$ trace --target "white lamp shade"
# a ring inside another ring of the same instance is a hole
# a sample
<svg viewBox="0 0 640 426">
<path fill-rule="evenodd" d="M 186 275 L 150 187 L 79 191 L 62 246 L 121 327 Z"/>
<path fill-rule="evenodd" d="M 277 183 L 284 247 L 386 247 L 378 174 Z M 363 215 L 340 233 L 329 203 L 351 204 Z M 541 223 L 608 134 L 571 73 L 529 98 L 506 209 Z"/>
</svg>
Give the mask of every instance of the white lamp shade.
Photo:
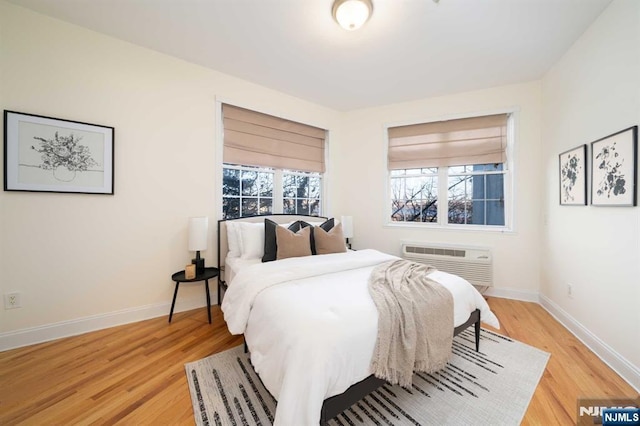
<svg viewBox="0 0 640 426">
<path fill-rule="evenodd" d="M 372 5 L 370 0 L 335 0 L 333 11 L 334 17 L 340 26 L 347 30 L 351 31 L 356 30 L 362 26 L 369 18 L 372 11 Z"/>
<path fill-rule="evenodd" d="M 351 216 L 341 216 L 341 220 L 343 236 L 346 238 L 352 238 L 353 236 L 353 217 Z"/>
<path fill-rule="evenodd" d="M 188 245 L 189 251 L 203 251 L 207 249 L 208 220 L 208 217 L 191 217 L 189 220 L 189 234 Z"/>
</svg>

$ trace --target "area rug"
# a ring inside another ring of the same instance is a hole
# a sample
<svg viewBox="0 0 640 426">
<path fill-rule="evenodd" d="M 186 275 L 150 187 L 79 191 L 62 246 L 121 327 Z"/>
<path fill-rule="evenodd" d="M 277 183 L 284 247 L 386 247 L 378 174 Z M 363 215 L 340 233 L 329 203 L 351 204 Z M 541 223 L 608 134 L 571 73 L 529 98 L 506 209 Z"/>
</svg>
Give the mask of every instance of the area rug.
<svg viewBox="0 0 640 426">
<path fill-rule="evenodd" d="M 524 415 L 549 358 L 549 354 L 525 344 L 483 329 L 481 333 L 480 352 L 475 352 L 473 332 L 469 329 L 454 338 L 453 357 L 445 369 L 432 374 L 415 373 L 411 390 L 386 384 L 330 421 L 328 425 L 479 425 L 519 425 Z M 197 425 L 272 425 L 277 403 L 264 387 L 253 370 L 242 346 L 185 365 Z"/>
</svg>

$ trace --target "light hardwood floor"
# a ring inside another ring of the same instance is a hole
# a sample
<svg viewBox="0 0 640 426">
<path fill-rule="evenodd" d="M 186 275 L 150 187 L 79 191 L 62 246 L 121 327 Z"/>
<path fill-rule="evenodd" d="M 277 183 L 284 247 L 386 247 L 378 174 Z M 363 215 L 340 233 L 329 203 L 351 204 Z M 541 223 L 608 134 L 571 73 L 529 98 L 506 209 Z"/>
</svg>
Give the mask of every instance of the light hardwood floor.
<svg viewBox="0 0 640 426">
<path fill-rule="evenodd" d="M 163 317 L 0 353 L 0 425 L 26 424 L 45 425 L 93 424 L 170 425 L 194 425 L 192 408 L 183 364 L 241 344 L 242 340 L 229 334 L 219 309 L 216 305 L 212 310 L 214 324 L 208 325 L 205 309 L 175 314 L 171 324 Z M 490 297 L 489 303 L 501 322 L 503 328 L 498 332 L 551 353 L 551 357 L 523 421 L 526 425 L 575 425 L 577 397 L 636 397 L 637 393 L 537 304 Z"/>
</svg>

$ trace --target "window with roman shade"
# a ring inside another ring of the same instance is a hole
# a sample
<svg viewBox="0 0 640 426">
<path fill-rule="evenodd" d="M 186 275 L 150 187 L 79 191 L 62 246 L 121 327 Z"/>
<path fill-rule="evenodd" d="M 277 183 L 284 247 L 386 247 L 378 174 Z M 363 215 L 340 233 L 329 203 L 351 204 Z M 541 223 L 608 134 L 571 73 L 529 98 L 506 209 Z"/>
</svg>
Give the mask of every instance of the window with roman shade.
<svg viewBox="0 0 640 426">
<path fill-rule="evenodd" d="M 223 161 L 228 163 L 321 173 L 325 172 L 324 149 L 326 131 L 319 128 L 242 108 L 230 105 L 224 103 L 223 108 L 224 142 Z"/>
<path fill-rule="evenodd" d="M 506 226 L 506 215 L 508 211 L 505 198 L 507 190 L 509 132 L 510 114 L 505 113 L 392 127 L 388 127 L 388 162 L 391 196 L 391 222 L 430 222 L 442 225 Z"/>
<path fill-rule="evenodd" d="M 320 215 L 322 211 L 322 182 L 325 169 L 325 130 L 320 128 L 243 108 L 223 103 L 222 107 L 223 123 L 223 218 L 233 218 L 261 214 L 279 213 Z"/>
<path fill-rule="evenodd" d="M 504 163 L 506 159 L 507 137 L 507 114 L 492 115 L 435 122 L 388 128 L 389 139 L 388 162 L 389 170 L 496 163 Z"/>
</svg>

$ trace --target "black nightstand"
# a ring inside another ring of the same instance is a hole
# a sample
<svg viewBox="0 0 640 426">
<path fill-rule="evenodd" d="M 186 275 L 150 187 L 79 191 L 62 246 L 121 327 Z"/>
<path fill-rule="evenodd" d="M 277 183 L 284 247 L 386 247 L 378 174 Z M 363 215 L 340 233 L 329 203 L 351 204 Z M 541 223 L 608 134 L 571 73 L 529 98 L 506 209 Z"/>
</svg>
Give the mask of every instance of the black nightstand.
<svg viewBox="0 0 640 426">
<path fill-rule="evenodd" d="M 176 282 L 169 318 L 169 322 L 171 322 L 172 317 L 179 286 L 180 282 L 191 283 L 189 282 L 205 281 L 205 285 L 207 305 L 207 311 L 209 323 L 211 323 L 210 302 L 210 296 L 208 280 L 217 276 L 218 276 L 219 272 L 218 268 L 212 267 L 207 267 L 202 274 L 196 274 L 196 277 L 192 279 L 186 279 L 184 270 L 177 272 L 172 275 L 172 280 Z"/>
</svg>

